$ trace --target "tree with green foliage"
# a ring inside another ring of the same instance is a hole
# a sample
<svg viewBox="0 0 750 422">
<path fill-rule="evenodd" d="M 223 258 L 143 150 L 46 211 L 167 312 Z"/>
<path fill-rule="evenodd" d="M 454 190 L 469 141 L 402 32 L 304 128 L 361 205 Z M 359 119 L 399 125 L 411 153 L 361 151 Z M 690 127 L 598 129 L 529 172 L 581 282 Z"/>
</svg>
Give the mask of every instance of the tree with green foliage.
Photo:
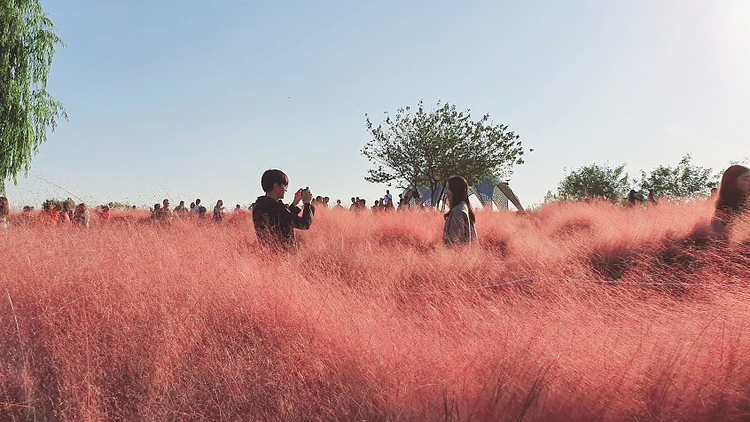
<svg viewBox="0 0 750 422">
<path fill-rule="evenodd" d="M 365 180 L 374 183 L 395 184 L 402 188 L 429 187 L 432 193 L 431 204 L 435 205 L 441 197 L 447 180 L 451 175 L 462 175 L 471 184 L 481 180 L 508 177 L 514 165 L 523 164 L 524 151 L 518 135 L 508 130 L 508 126 L 492 124 L 488 114 L 475 121 L 471 119 L 470 110 L 458 111 L 455 105 L 438 103 L 434 110 L 427 111 L 421 100 L 415 109 L 408 107 L 398 109 L 392 118 L 387 112 L 384 121 L 376 126 L 366 114 L 366 127 L 372 139 L 362 148 L 362 154 L 376 167 L 369 170 Z"/>
<path fill-rule="evenodd" d="M 28 172 L 32 157 L 47 138 L 47 128 L 55 129 L 58 116 L 67 117 L 61 103 L 54 100 L 47 91 L 47 82 L 56 46 L 63 43 L 54 32 L 54 25 L 44 12 L 39 0 L 1 0 L 0 5 L 0 194 L 5 192 L 4 182 L 10 177 L 17 183 L 17 175 L 22 171 Z"/>
<path fill-rule="evenodd" d="M 624 169 L 626 164 L 613 167 L 606 163 L 603 165 L 594 164 L 579 168 L 566 175 L 564 179 L 560 182 L 555 198 L 565 200 L 580 200 L 586 198 L 592 198 L 604 199 L 615 202 L 624 197 L 630 189 L 629 179 L 627 174 Z M 547 200 L 551 198 L 544 197 Z"/>
<path fill-rule="evenodd" d="M 656 195 L 675 198 L 685 198 L 708 193 L 710 189 L 717 186 L 719 178 L 719 174 L 714 174 L 712 169 L 696 166 L 691 163 L 692 156 L 688 153 L 680 161 L 677 166 L 673 167 L 667 166 L 659 166 L 647 174 L 645 171 L 641 171 L 641 177 L 640 188 L 643 194 L 647 194 L 650 189 L 653 189 Z"/>
</svg>

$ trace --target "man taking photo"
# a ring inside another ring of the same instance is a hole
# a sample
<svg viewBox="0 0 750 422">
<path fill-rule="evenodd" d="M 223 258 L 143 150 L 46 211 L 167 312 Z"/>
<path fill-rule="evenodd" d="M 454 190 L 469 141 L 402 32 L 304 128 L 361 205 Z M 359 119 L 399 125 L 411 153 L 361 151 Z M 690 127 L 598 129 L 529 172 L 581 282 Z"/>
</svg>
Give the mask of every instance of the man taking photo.
<svg viewBox="0 0 750 422">
<path fill-rule="evenodd" d="M 308 230 L 311 226 L 315 210 L 311 203 L 313 197 L 309 188 L 299 190 L 295 192 L 294 199 L 291 205 L 287 206 L 282 201 L 288 189 L 289 179 L 285 173 L 274 168 L 263 173 L 261 180 L 261 185 L 266 195 L 257 198 L 253 211 L 253 219 L 255 230 L 262 246 L 279 247 L 286 249 L 296 247 L 295 229 Z M 297 206 L 301 200 L 303 204 L 303 210 Z M 302 217 L 298 216 L 302 210 Z"/>
</svg>

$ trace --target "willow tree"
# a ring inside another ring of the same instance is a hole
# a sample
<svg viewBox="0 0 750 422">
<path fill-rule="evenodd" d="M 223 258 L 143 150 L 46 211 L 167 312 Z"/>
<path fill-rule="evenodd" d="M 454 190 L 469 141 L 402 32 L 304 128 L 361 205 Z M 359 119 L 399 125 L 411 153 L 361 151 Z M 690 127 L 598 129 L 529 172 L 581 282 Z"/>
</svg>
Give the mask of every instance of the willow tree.
<svg viewBox="0 0 750 422">
<path fill-rule="evenodd" d="M 12 178 L 16 183 L 19 172 L 28 172 L 32 157 L 47 138 L 47 129 L 54 130 L 59 116 L 67 118 L 62 104 L 51 97 L 47 90 L 47 82 L 56 46 L 62 44 L 61 40 L 54 32 L 54 25 L 44 12 L 39 0 L 0 0 L 0 194 L 5 192 L 5 180 Z"/>
<path fill-rule="evenodd" d="M 386 114 L 384 121 L 376 125 L 366 116 L 366 127 L 372 138 L 361 151 L 375 167 L 369 170 L 365 180 L 375 183 L 395 184 L 403 188 L 428 187 L 432 193 L 431 204 L 436 205 L 441 197 L 448 178 L 453 175 L 462 175 L 471 184 L 487 179 L 507 177 L 511 172 L 514 165 L 523 164 L 524 151 L 518 134 L 508 130 L 508 126 L 493 124 L 487 114 L 473 121 L 469 110 L 459 112 L 455 105 L 438 103 L 434 110 L 426 110 L 421 100 L 415 109 L 408 107 L 398 109 L 393 116 Z"/>
</svg>

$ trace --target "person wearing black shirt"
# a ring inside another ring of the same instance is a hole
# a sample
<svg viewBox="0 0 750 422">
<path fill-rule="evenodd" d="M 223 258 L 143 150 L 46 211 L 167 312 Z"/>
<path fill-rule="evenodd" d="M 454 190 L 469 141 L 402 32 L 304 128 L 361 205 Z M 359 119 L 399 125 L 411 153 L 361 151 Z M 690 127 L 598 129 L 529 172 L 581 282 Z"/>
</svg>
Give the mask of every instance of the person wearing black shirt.
<svg viewBox="0 0 750 422">
<path fill-rule="evenodd" d="M 256 233 L 261 244 L 265 246 L 288 248 L 296 247 L 295 229 L 307 230 L 311 227 L 315 209 L 311 204 L 312 194 L 308 188 L 299 190 L 295 193 L 293 203 L 288 206 L 281 202 L 287 192 L 289 180 L 286 174 L 279 170 L 274 169 L 264 172 L 261 179 L 261 185 L 266 195 L 258 197 L 253 208 L 253 221 Z M 303 207 L 301 210 L 297 205 L 303 201 Z M 298 216 L 301 211 L 303 216 Z"/>
</svg>

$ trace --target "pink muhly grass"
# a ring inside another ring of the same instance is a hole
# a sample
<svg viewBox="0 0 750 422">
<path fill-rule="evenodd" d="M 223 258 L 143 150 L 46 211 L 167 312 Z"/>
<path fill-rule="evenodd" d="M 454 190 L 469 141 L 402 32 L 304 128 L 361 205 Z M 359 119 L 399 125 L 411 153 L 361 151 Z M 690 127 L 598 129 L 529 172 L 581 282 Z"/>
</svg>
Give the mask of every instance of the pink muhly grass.
<svg viewBox="0 0 750 422">
<path fill-rule="evenodd" d="M 728 248 L 702 243 L 698 234 L 711 217 L 711 204 L 700 201 L 626 210 L 605 204 L 558 204 L 527 214 L 477 212 L 480 246 L 447 250 L 441 244 L 442 215 L 436 212 L 356 213 L 320 210 L 310 232 L 298 232 L 299 251 L 285 255 L 270 255 L 258 247 L 249 212 L 230 213 L 221 224 L 191 218 L 156 227 L 144 213 L 114 213 L 108 224 L 93 216 L 91 230 L 44 227 L 15 219 L 11 229 L 0 232 L 0 339 L 0 420 L 190 420 L 474 420 L 614 421 L 625 420 L 745 420 L 750 418 L 750 289 L 750 222 L 737 223 Z"/>
</svg>

